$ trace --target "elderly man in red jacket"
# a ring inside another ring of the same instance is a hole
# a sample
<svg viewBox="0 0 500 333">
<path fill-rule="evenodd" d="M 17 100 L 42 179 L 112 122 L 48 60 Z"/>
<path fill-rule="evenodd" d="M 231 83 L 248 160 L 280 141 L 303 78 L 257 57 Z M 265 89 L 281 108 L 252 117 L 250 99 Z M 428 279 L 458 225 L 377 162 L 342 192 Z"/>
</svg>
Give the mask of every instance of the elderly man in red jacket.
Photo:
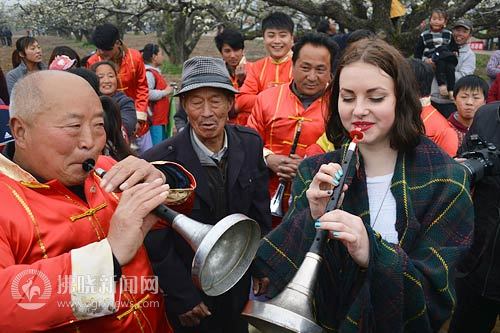
<svg viewBox="0 0 500 333">
<path fill-rule="evenodd" d="M 87 82 L 78 76 L 62 71 L 42 71 L 25 77 L 17 83 L 12 93 L 10 126 L 15 143 L 5 156 L 0 155 L 0 287 L 0 332 L 7 332 L 168 332 L 172 332 L 164 315 L 164 304 L 146 252 L 142 245 L 145 235 L 159 219 L 149 213 L 167 198 L 170 186 L 162 184 L 170 177 L 143 160 L 131 156 L 117 163 L 110 158 L 100 155 L 106 143 L 102 106 L 96 94 Z M 96 166 L 109 171 L 102 179 L 93 169 L 89 160 L 95 160 Z"/>
</svg>

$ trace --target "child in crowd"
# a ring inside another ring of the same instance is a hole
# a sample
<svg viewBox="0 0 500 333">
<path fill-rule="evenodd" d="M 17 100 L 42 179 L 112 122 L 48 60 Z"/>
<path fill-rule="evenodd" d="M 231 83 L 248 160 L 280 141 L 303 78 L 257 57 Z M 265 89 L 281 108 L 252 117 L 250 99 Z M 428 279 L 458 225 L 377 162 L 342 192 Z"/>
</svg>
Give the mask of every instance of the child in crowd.
<svg viewBox="0 0 500 333">
<path fill-rule="evenodd" d="M 164 55 L 158 44 L 146 44 L 142 51 L 142 57 L 143 57 L 146 69 L 146 78 L 148 83 L 149 93 L 149 106 L 151 113 L 151 124 L 150 131 L 153 145 L 155 145 L 167 138 L 166 133 L 166 127 L 168 123 L 169 115 L 170 101 L 168 96 L 173 92 L 172 88 L 163 76 L 161 72 L 161 66 L 164 61 Z"/>
<path fill-rule="evenodd" d="M 430 28 L 421 33 L 416 46 L 414 54 L 415 58 L 424 60 L 427 64 L 435 65 L 435 74 L 439 89 L 440 95 L 444 97 L 453 98 L 453 92 L 455 81 L 455 67 L 458 62 L 458 46 L 455 42 L 451 31 L 445 28 L 448 21 L 448 15 L 444 10 L 436 8 L 432 10 L 429 22 Z"/>
<path fill-rule="evenodd" d="M 466 134 L 473 121 L 477 109 L 485 103 L 488 92 L 488 84 L 481 77 L 474 75 L 467 75 L 458 80 L 455 85 L 454 92 L 453 92 L 457 109 L 457 111 L 451 114 L 448 120 L 457 133 L 459 141 L 459 145 L 460 147 Z"/>
</svg>

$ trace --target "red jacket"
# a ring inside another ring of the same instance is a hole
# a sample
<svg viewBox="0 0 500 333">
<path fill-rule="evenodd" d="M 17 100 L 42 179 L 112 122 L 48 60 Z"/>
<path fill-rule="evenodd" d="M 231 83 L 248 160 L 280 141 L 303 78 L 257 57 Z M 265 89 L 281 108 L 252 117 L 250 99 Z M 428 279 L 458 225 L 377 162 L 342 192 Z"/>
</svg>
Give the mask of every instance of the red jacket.
<svg viewBox="0 0 500 333">
<path fill-rule="evenodd" d="M 458 137 L 456 132 L 444 116 L 431 105 L 430 100 L 427 102 L 422 102 L 423 107 L 422 108 L 421 118 L 424 124 L 426 136 L 429 138 L 453 158 L 456 154 L 458 149 Z"/>
<path fill-rule="evenodd" d="M 325 117 L 328 111 L 328 105 L 327 98 L 323 97 L 318 98 L 305 110 L 300 100 L 290 89 L 290 84 L 282 84 L 282 85 L 268 89 L 259 94 L 256 99 L 255 106 L 248 120 L 247 126 L 256 130 L 262 138 L 264 142 L 264 148 L 272 151 L 273 153 L 281 155 L 289 155 L 296 131 L 298 122 L 302 120 L 301 132 L 295 153 L 301 157 L 305 156 L 307 147 L 315 143 L 325 130 Z M 279 180 L 276 174 L 272 173 L 270 175 L 269 188 L 270 196 L 273 196 L 279 184 Z M 284 195 L 283 206 L 284 212 L 288 207 L 288 200 L 290 193 L 288 185 Z"/>
<path fill-rule="evenodd" d="M 137 113 L 137 119 L 145 121 L 147 118 L 148 99 L 149 91 L 145 74 L 145 67 L 142 56 L 139 51 L 132 49 L 126 49 L 125 53 L 119 66 L 118 81 L 118 90 L 123 91 L 128 96 L 134 100 L 135 106 Z M 95 63 L 104 60 L 96 53 L 89 58 L 87 64 L 89 68 Z"/>
<path fill-rule="evenodd" d="M 0 218 L 0 303 L 2 310 L 0 314 L 0 332 L 123 332 L 136 333 L 141 326 L 143 332 L 172 332 L 165 317 L 163 294 L 155 292 L 153 285 L 145 286 L 147 276 L 150 282 L 154 274 L 144 246 L 140 248 L 132 261 L 122 267 L 122 279 L 129 278 L 120 286 L 119 282 L 110 281 L 102 275 L 95 275 L 95 269 L 106 267 L 101 251 L 96 250 L 99 245 L 105 245 L 111 219 L 119 201 L 119 194 L 104 192 L 99 185 L 100 179 L 95 173 L 90 173 L 82 187 L 88 202 L 84 201 L 57 180 L 50 180 L 42 184 L 28 173 L 4 157 L 0 156 L 0 205 L 2 213 Z M 83 303 L 76 302 L 76 294 L 85 294 L 87 289 L 79 290 L 88 284 L 90 280 L 97 289 L 102 282 L 115 286 L 116 313 L 82 321 L 82 310 L 77 306 L 94 302 L 96 306 L 95 313 L 112 310 L 96 307 L 100 304 L 90 296 L 77 298 Z M 101 156 L 96 166 L 107 169 L 115 163 L 110 158 Z M 86 257 L 96 256 L 91 264 Z M 39 308 L 29 308 L 30 304 L 39 305 Z M 84 270 L 87 275 L 81 275 Z"/>
<path fill-rule="evenodd" d="M 292 78 L 292 65 L 291 54 L 290 54 L 280 61 L 276 61 L 269 56 L 259 60 L 251 65 L 249 69 L 244 83 L 240 90 L 240 94 L 236 94 L 236 109 L 238 113 L 237 119 L 237 123 L 241 125 L 246 125 L 247 120 L 251 113 L 255 103 L 258 94 L 268 88 L 277 86 L 278 85 L 291 82 Z"/>
<path fill-rule="evenodd" d="M 489 90 L 487 99 L 487 103 L 498 101 L 500 100 L 500 73 L 498 74 L 497 74 L 496 78 L 493 82 Z"/>
<path fill-rule="evenodd" d="M 169 117 L 170 101 L 168 96 L 166 96 L 156 101 L 152 101 L 149 103 L 152 114 L 152 125 L 167 125 Z M 154 89 L 161 90 L 166 89 L 169 85 L 165 78 L 155 69 L 145 69 L 149 72 L 154 76 L 155 81 L 155 85 Z"/>
</svg>

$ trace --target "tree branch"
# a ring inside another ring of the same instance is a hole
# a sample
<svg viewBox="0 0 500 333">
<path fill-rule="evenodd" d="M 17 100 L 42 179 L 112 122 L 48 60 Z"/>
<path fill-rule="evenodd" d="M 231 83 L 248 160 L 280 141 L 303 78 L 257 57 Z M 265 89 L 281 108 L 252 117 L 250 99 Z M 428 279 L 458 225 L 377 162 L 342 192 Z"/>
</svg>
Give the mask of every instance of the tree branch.
<svg viewBox="0 0 500 333">
<path fill-rule="evenodd" d="M 371 25 L 369 21 L 355 16 L 344 9 L 341 3 L 335 0 L 327 0 L 319 4 L 317 4 L 309 0 L 264 0 L 267 2 L 274 5 L 291 7 L 306 14 L 312 15 L 327 16 L 335 19 L 340 24 L 354 30 L 354 29 L 365 28 Z"/>
<path fill-rule="evenodd" d="M 482 0 L 465 0 L 465 1 L 461 3 L 458 5 L 456 5 L 448 10 L 448 14 L 450 18 L 450 20 L 456 20 L 462 17 L 471 9 L 475 8 L 478 4 L 482 2 Z"/>
</svg>

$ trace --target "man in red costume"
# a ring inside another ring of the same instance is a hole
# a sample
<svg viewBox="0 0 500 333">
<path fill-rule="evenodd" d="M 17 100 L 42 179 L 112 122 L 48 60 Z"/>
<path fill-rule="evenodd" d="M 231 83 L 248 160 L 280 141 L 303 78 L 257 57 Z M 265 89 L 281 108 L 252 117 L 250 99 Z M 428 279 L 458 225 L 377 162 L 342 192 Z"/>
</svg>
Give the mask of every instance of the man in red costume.
<svg viewBox="0 0 500 333">
<path fill-rule="evenodd" d="M 336 49 L 334 44 L 326 36 L 315 33 L 305 35 L 294 46 L 292 75 L 294 80 L 289 84 L 282 85 L 268 89 L 258 95 L 253 111 L 248 120 L 247 126 L 253 128 L 260 134 L 264 141 L 264 156 L 267 165 L 271 172 L 269 187 L 270 196 L 273 196 L 276 190 L 280 179 L 291 181 L 296 174 L 297 168 L 304 156 L 307 147 L 315 143 L 324 131 L 325 117 L 328 111 L 328 105 L 325 93 L 327 87 L 332 77 L 331 71 Z M 300 135 L 295 153 L 289 156 L 292 144 L 299 125 L 301 129 Z M 289 185 L 283 198 L 283 213 L 288 209 Z M 282 219 L 273 219 L 273 227 L 279 223 Z"/>
<path fill-rule="evenodd" d="M 100 154 L 106 141 L 103 123 L 103 110 L 97 95 L 87 82 L 78 76 L 62 71 L 43 71 L 27 76 L 17 83 L 11 96 L 10 125 L 16 143 L 4 156 L 0 155 L 0 300 L 2 310 L 0 316 L 0 332 L 172 332 L 164 315 L 163 297 L 159 292 L 143 243 L 144 236 L 159 219 L 149 213 L 167 198 L 169 186 L 163 184 L 168 177 L 146 161 L 130 157 L 118 163 Z M 89 158 L 97 161 L 96 166 L 109 171 L 102 179 L 94 172 L 83 168 Z"/>
<path fill-rule="evenodd" d="M 266 17 L 262 22 L 262 28 L 265 48 L 270 55 L 253 63 L 248 72 L 244 83 L 240 90 L 240 94 L 236 98 L 236 104 L 235 108 L 237 113 L 238 124 L 245 124 L 254 106 L 258 94 L 266 89 L 291 82 L 292 76 L 292 59 L 291 48 L 293 44 L 293 39 L 294 23 L 288 15 L 280 12 L 275 12 Z"/>
<path fill-rule="evenodd" d="M 152 147 L 150 136 L 146 126 L 149 90 L 147 85 L 145 65 L 142 56 L 138 50 L 128 48 L 122 41 L 118 30 L 114 25 L 106 23 L 102 25 L 97 26 L 92 36 L 92 41 L 98 51 L 87 60 L 87 67 L 90 68 L 94 63 L 105 60 L 113 61 L 119 67 L 118 76 L 118 89 L 134 100 L 135 106 L 137 112 L 138 128 L 137 135 L 140 136 L 147 134 L 147 138 L 142 140 L 145 141 L 141 151 L 144 151 Z"/>
</svg>

